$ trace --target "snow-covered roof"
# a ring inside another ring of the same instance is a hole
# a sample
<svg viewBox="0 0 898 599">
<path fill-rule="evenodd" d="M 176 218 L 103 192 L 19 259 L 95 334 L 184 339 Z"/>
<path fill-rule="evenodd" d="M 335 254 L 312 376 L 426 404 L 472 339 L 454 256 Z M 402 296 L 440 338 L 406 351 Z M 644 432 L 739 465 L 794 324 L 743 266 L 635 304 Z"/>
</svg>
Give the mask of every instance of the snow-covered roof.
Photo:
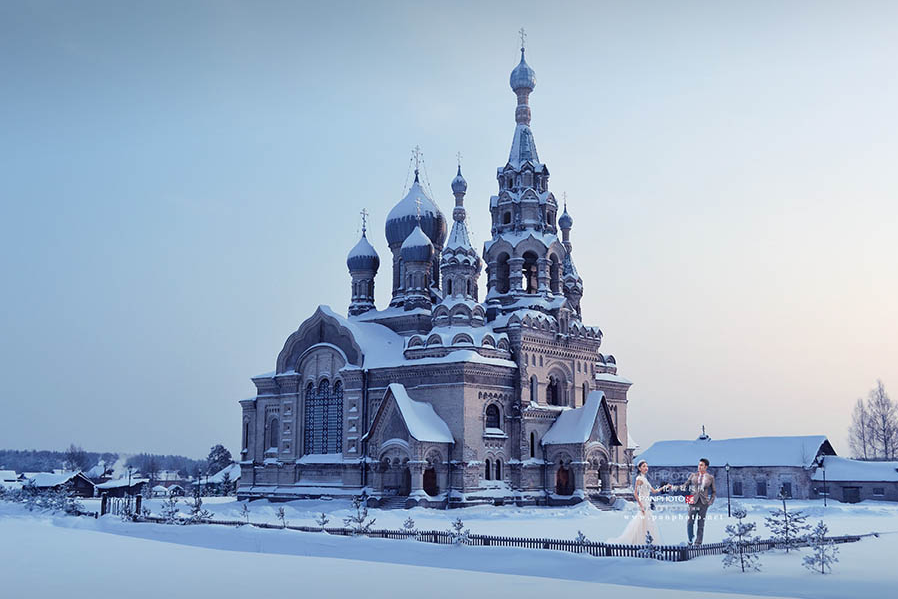
<svg viewBox="0 0 898 599">
<path fill-rule="evenodd" d="M 106 466 L 101 462 L 96 465 L 87 471 L 85 474 L 88 478 L 98 478 L 104 475 L 106 471 Z"/>
<path fill-rule="evenodd" d="M 631 437 L 628 431 L 627 436 L 627 448 L 630 449 L 637 449 L 641 446 Z"/>
<path fill-rule="evenodd" d="M 0 482 L 14 482 L 18 480 L 18 475 L 15 471 L 11 470 L 0 470 Z"/>
<path fill-rule="evenodd" d="M 235 463 L 228 466 L 222 469 L 213 475 L 210 476 L 206 482 L 217 484 L 224 482 L 225 473 L 227 474 L 232 482 L 240 478 L 241 471 L 240 469 L 240 465 Z"/>
<path fill-rule="evenodd" d="M 391 383 L 388 388 L 388 393 L 392 394 L 411 436 L 420 441 L 424 441 L 444 443 L 454 443 L 454 439 L 447 424 L 436 413 L 429 403 L 415 401 L 410 398 L 404 385 L 397 383 Z"/>
<path fill-rule="evenodd" d="M 779 466 L 810 467 L 819 452 L 835 454 L 825 435 L 812 435 L 808 436 L 779 436 L 755 437 L 712 440 L 669 440 L 656 442 L 636 457 L 645 460 L 652 466 L 694 466 L 702 458 L 708 459 L 712 467 L 728 463 L 732 466 Z"/>
<path fill-rule="evenodd" d="M 34 486 L 38 488 L 49 488 L 66 483 L 80 474 L 80 472 L 69 472 L 65 473 L 36 473 L 31 477 L 29 479 Z"/>
<path fill-rule="evenodd" d="M 170 490 L 166 487 L 161 485 L 157 485 L 152 488 L 153 492 L 158 493 L 168 493 Z"/>
<path fill-rule="evenodd" d="M 625 377 L 616 374 L 608 373 L 596 373 L 594 377 L 596 379 L 594 380 L 627 384 L 632 386 L 632 381 Z"/>
<path fill-rule="evenodd" d="M 128 477 L 124 477 L 124 478 L 112 480 L 96 485 L 96 489 L 108 489 L 128 487 L 132 487 L 140 484 L 149 482 L 149 479 L 145 478 L 130 478 L 130 485 Z"/>
<path fill-rule="evenodd" d="M 505 232 L 489 240 L 484 243 L 484 253 L 488 252 L 491 246 L 496 243 L 503 241 L 507 242 L 514 248 L 522 242 L 532 237 L 536 241 L 540 242 L 544 247 L 548 248 L 554 243 L 559 243 L 559 239 L 554 233 L 546 232 L 541 232 L 531 229 L 525 229 L 518 231 L 510 232 Z"/>
<path fill-rule="evenodd" d="M 542 438 L 541 443 L 546 445 L 576 443 L 585 443 L 589 438 L 600 411 L 605 410 L 608 424 L 612 427 L 612 445 L 617 434 L 613 431 L 612 421 L 605 405 L 605 394 L 601 391 L 591 391 L 584 405 L 578 408 L 564 410 L 558 416 L 553 424 Z"/>
<path fill-rule="evenodd" d="M 524 163 L 529 162 L 534 165 L 539 164 L 539 159 L 532 131 L 529 126 L 523 123 L 517 124 L 514 134 L 512 146 L 510 151 L 508 163 L 511 164 L 514 168 L 519 169 Z"/>
<path fill-rule="evenodd" d="M 827 481 L 890 482 L 898 482 L 898 462 L 882 462 L 855 460 L 827 454 L 824 458 L 825 477 Z M 811 478 L 815 481 L 821 481 L 825 478 L 822 468 L 817 468 Z"/>
</svg>

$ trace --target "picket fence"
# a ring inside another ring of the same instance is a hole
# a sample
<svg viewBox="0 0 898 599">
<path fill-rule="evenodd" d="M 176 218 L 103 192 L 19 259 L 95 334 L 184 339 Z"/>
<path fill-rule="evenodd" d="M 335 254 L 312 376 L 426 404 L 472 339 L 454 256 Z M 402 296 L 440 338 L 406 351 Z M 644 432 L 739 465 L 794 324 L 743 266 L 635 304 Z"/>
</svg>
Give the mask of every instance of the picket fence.
<svg viewBox="0 0 898 599">
<path fill-rule="evenodd" d="M 467 544 L 471 546 L 496 547 L 510 547 L 562 551 L 585 554 L 597 557 L 629 557 L 654 559 L 662 561 L 682 562 L 705 555 L 722 555 L 725 551 L 726 543 L 715 543 L 698 546 L 664 545 L 628 545 L 597 542 L 542 538 L 516 537 L 470 534 Z M 369 531 L 360 535 L 375 538 L 404 540 L 413 539 L 422 542 L 450 545 L 456 541 L 448 531 L 415 531 L 382 529 Z M 205 524 L 231 526 L 250 526 L 266 529 L 284 529 L 305 532 L 324 533 L 341 536 L 353 536 L 357 534 L 352 528 L 330 528 L 288 525 L 284 526 L 274 523 L 250 523 L 239 520 L 220 520 L 210 519 L 201 521 Z M 747 552 L 758 552 L 785 547 L 782 542 L 771 540 L 763 540 L 747 545 Z M 861 535 L 845 535 L 825 538 L 838 544 L 860 541 Z M 167 523 L 164 518 L 149 516 L 135 519 L 144 522 Z"/>
</svg>

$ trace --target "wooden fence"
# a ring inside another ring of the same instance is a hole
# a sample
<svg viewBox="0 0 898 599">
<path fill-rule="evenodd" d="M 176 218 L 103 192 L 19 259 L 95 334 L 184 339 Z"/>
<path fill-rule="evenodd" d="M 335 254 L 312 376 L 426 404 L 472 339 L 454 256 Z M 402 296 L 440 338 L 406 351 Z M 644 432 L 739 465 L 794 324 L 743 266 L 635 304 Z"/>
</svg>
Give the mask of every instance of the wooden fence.
<svg viewBox="0 0 898 599">
<path fill-rule="evenodd" d="M 508 547 L 562 551 L 587 554 L 597 557 L 624 557 L 645 558 L 666 561 L 680 562 L 707 555 L 722 555 L 725 551 L 726 543 L 715 543 L 698 546 L 662 545 L 628 545 L 597 542 L 541 538 L 511 537 L 470 534 L 467 544 L 473 546 Z M 370 530 L 360 535 L 375 538 L 404 540 L 413 539 L 422 542 L 450 545 L 455 542 L 452 534 L 447 531 L 387 530 Z M 206 524 L 232 526 L 248 525 L 259 528 L 292 530 L 306 532 L 324 533 L 341 536 L 352 536 L 356 534 L 351 528 L 331 528 L 285 525 L 273 523 L 250 523 L 238 520 L 209 520 L 201 521 Z M 784 543 L 771 540 L 763 540 L 748 545 L 747 552 L 758 552 L 784 547 Z M 845 535 L 825 538 L 837 544 L 860 541 L 861 535 Z M 145 522 L 167 523 L 165 519 L 153 516 L 136 519 Z M 805 542 L 797 546 L 806 546 Z"/>
</svg>

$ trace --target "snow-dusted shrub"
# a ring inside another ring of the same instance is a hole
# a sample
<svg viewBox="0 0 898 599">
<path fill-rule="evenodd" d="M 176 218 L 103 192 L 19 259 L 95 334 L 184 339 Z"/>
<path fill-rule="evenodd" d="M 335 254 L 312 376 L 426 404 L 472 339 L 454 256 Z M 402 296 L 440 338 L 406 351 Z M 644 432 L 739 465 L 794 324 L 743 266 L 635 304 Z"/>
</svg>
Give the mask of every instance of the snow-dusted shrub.
<svg viewBox="0 0 898 599">
<path fill-rule="evenodd" d="M 732 509 L 732 514 L 737 520 L 737 525 L 726 525 L 725 554 L 723 560 L 723 567 L 741 566 L 742 572 L 754 570 L 760 571 L 760 561 L 757 555 L 749 551 L 751 543 L 758 543 L 760 539 L 757 535 L 752 538 L 751 534 L 755 529 L 757 524 L 743 521 L 748 513 L 743 506 L 737 506 Z"/>
<path fill-rule="evenodd" d="M 646 531 L 645 545 L 639 549 L 637 553 L 639 557 L 651 559 L 662 559 L 663 555 L 656 545 L 654 544 L 654 540 L 650 532 Z"/>
<path fill-rule="evenodd" d="M 324 528 L 330 521 L 327 515 L 323 512 L 316 517 L 316 522 L 319 527 Z"/>
<path fill-rule="evenodd" d="M 469 529 L 465 529 L 463 522 L 459 516 L 452 524 L 452 528 L 448 531 L 450 538 L 455 545 L 469 545 L 471 542 L 471 533 Z"/>
<path fill-rule="evenodd" d="M 357 536 L 369 533 L 372 526 L 376 519 L 368 520 L 367 496 L 363 493 L 362 495 L 353 497 L 352 503 L 353 507 L 356 511 L 356 514 L 343 519 L 344 526 L 351 529 L 353 536 Z"/>
<path fill-rule="evenodd" d="M 583 545 L 584 545 L 590 542 L 588 538 L 586 537 L 582 531 L 578 530 L 578 534 L 575 540 L 578 544 Z"/>
<path fill-rule="evenodd" d="M 787 508 L 785 492 L 781 489 L 779 497 L 782 501 L 782 508 L 770 511 L 770 516 L 766 517 L 766 526 L 771 530 L 772 538 L 782 544 L 787 553 L 796 547 L 804 541 L 811 527 L 806 522 L 807 516 L 800 510 L 789 511 Z"/>
<path fill-rule="evenodd" d="M 187 504 L 189 511 L 189 516 L 182 522 L 185 524 L 199 524 L 212 518 L 213 514 L 204 508 L 202 499 L 200 495 L 196 494 Z"/>
<path fill-rule="evenodd" d="M 403 523 L 403 530 L 411 533 L 416 532 L 416 526 L 415 522 L 410 515 Z"/>
<path fill-rule="evenodd" d="M 172 496 L 163 501 L 160 512 L 160 516 L 164 519 L 164 523 L 169 524 L 179 524 L 182 519 L 178 516 L 180 509 L 177 505 L 178 501 L 176 497 Z"/>
<path fill-rule="evenodd" d="M 250 512 L 246 503 L 245 502 L 242 506 L 241 512 L 241 516 L 244 520 L 244 524 L 249 524 L 249 520 Z"/>
<path fill-rule="evenodd" d="M 822 520 L 817 523 L 812 532 L 807 537 L 811 553 L 803 557 L 803 565 L 810 570 L 824 574 L 828 573 L 832 571 L 832 564 L 839 561 L 837 557 L 838 550 L 833 540 L 829 540 L 825 539 L 828 528 Z"/>
<path fill-rule="evenodd" d="M 282 528 L 286 528 L 287 523 L 285 517 L 286 515 L 283 506 L 279 507 L 276 513 L 277 518 L 280 520 Z"/>
</svg>

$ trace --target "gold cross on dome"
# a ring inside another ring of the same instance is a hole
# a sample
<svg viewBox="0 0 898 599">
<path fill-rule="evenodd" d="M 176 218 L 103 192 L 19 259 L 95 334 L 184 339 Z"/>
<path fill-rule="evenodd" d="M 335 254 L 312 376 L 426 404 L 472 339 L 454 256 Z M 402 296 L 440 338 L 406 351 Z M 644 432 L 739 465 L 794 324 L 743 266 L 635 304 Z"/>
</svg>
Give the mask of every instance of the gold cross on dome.
<svg viewBox="0 0 898 599">
<path fill-rule="evenodd" d="M 521 49 L 523 50 L 525 47 L 525 40 L 527 35 L 524 28 L 522 27 L 518 32 L 521 39 Z"/>
<path fill-rule="evenodd" d="M 415 163 L 415 168 L 417 172 L 419 168 L 422 158 L 422 154 L 420 146 L 416 145 L 412 152 Z"/>
<path fill-rule="evenodd" d="M 459 168 L 461 162 L 462 156 L 461 152 L 457 152 L 456 157 L 457 157 L 457 161 Z"/>
<path fill-rule="evenodd" d="M 367 209 L 363 208 L 360 212 L 360 213 L 362 220 L 362 231 L 363 235 L 365 234 L 367 225 L 367 218 L 369 213 L 368 213 Z"/>
</svg>

